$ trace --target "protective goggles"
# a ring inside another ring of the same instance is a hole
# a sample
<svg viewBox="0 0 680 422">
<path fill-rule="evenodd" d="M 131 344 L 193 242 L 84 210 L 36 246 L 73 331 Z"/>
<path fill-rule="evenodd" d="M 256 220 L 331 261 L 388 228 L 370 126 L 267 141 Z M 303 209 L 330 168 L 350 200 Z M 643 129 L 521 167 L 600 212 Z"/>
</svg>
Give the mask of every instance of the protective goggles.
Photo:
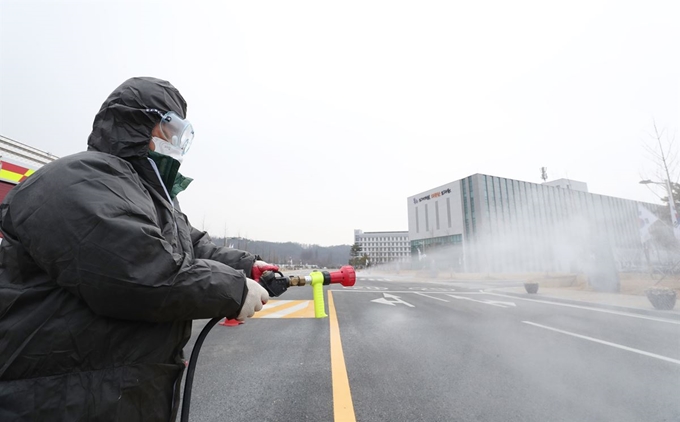
<svg viewBox="0 0 680 422">
<path fill-rule="evenodd" d="M 194 131 L 190 122 L 182 118 L 176 113 L 172 111 L 165 113 L 163 113 L 156 109 L 147 109 L 148 112 L 153 112 L 161 115 L 160 128 L 165 140 L 180 150 L 182 155 L 186 154 L 190 147 L 194 137 Z"/>
</svg>

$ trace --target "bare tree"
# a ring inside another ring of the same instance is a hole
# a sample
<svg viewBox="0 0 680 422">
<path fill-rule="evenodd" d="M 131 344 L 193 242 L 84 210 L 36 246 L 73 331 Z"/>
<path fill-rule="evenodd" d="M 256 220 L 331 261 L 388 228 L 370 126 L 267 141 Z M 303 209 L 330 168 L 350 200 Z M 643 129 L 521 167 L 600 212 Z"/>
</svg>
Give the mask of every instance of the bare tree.
<svg viewBox="0 0 680 422">
<path fill-rule="evenodd" d="M 640 183 L 644 184 L 658 197 L 660 201 L 668 205 L 658 216 L 660 220 L 656 222 L 650 231 L 653 235 L 649 245 L 655 250 L 658 263 L 655 267 L 655 272 L 660 272 L 662 276 L 659 282 L 669 275 L 678 273 L 680 269 L 680 246 L 673 233 L 673 227 L 674 219 L 671 215 L 672 211 L 678 209 L 678 197 L 674 196 L 672 209 L 670 199 L 673 195 L 674 188 L 678 185 L 678 150 L 674 135 L 670 137 L 666 130 L 660 130 L 654 120 L 653 125 L 653 133 L 649 134 L 651 141 L 643 145 L 649 159 L 653 166 L 651 177 L 644 177 Z"/>
<path fill-rule="evenodd" d="M 663 200 L 664 196 L 660 195 L 658 191 L 668 194 L 667 187 L 658 181 L 667 181 L 671 184 L 678 184 L 678 152 L 675 141 L 675 136 L 669 137 L 665 130 L 659 130 L 655 121 L 653 121 L 653 133 L 649 134 L 652 141 L 648 142 L 643 145 L 649 159 L 653 165 L 653 169 L 651 177 L 642 177 L 647 181 L 654 182 L 645 184 L 659 199 Z"/>
</svg>

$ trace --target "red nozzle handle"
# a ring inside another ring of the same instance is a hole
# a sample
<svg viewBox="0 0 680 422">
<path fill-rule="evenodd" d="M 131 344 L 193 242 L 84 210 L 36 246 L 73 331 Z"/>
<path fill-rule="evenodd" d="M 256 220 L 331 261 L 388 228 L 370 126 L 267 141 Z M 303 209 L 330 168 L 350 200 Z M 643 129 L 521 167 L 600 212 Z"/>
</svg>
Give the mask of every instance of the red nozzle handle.
<svg viewBox="0 0 680 422">
<path fill-rule="evenodd" d="M 339 283 L 346 287 L 354 286 L 356 279 L 355 269 L 350 265 L 341 267 L 339 271 L 330 272 L 330 283 Z"/>
</svg>

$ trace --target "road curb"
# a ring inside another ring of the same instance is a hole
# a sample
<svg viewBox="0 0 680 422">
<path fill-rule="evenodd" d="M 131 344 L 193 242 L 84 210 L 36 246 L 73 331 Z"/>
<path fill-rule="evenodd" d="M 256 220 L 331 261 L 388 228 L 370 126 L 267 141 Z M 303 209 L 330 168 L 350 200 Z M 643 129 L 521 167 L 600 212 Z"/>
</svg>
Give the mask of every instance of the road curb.
<svg viewBox="0 0 680 422">
<path fill-rule="evenodd" d="M 507 292 L 500 290 L 490 289 L 486 289 L 485 292 L 494 293 L 499 293 L 504 295 L 522 298 L 549 301 L 560 303 L 605 309 L 638 314 L 663 318 L 678 320 L 680 321 L 680 314 L 676 313 L 670 313 L 658 310 L 649 310 L 645 309 L 621 306 L 597 303 L 586 301 L 582 301 L 571 299 L 567 299 L 550 296 L 538 296 L 535 294 Z"/>
</svg>

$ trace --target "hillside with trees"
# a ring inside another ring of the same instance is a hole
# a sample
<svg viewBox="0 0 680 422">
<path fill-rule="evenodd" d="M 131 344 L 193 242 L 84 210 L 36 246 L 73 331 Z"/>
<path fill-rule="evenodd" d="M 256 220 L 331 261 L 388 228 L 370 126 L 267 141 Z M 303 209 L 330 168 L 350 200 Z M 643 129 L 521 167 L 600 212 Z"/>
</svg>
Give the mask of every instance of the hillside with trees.
<svg viewBox="0 0 680 422">
<path fill-rule="evenodd" d="M 245 250 L 254 254 L 258 254 L 266 261 L 273 264 L 282 265 L 307 266 L 334 268 L 347 264 L 350 258 L 351 245 L 324 246 L 287 242 L 284 243 L 255 240 L 239 237 L 211 237 L 217 246 L 229 246 L 238 249 Z"/>
</svg>

